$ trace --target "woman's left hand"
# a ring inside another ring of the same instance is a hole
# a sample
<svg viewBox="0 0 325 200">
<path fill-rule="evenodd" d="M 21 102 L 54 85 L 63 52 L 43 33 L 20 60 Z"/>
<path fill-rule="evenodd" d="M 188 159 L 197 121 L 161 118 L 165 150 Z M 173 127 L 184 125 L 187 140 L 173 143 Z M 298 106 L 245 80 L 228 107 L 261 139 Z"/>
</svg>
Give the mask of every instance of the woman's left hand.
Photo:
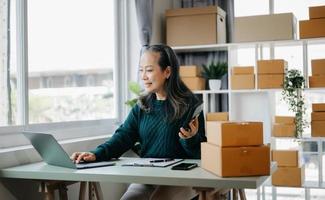
<svg viewBox="0 0 325 200">
<path fill-rule="evenodd" d="M 197 134 L 198 130 L 199 123 L 198 121 L 198 117 L 196 117 L 196 118 L 192 120 L 189 124 L 190 130 L 186 130 L 182 127 L 180 128 L 179 137 L 181 137 L 183 139 L 188 139 L 192 137 Z"/>
</svg>

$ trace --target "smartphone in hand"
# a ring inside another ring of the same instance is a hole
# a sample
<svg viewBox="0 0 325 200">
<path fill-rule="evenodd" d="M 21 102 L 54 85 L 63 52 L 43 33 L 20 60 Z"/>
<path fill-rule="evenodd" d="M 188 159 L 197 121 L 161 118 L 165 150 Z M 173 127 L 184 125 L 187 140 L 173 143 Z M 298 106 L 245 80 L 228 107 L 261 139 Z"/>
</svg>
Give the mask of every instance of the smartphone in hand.
<svg viewBox="0 0 325 200">
<path fill-rule="evenodd" d="M 199 115 L 203 110 L 203 104 L 202 102 L 198 102 L 197 104 L 192 107 L 190 107 L 188 113 L 184 122 L 182 126 L 185 130 L 189 130 L 190 129 L 189 124 L 193 119 L 199 116 Z"/>
</svg>

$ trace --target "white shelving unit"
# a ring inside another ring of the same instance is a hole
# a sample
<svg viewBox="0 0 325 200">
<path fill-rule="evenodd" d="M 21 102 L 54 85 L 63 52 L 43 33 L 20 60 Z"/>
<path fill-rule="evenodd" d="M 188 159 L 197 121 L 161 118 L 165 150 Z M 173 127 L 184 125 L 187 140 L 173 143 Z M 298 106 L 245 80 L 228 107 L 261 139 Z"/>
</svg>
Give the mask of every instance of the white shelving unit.
<svg viewBox="0 0 325 200">
<path fill-rule="evenodd" d="M 270 47 L 270 55 L 268 59 L 274 59 L 274 47 L 285 47 L 294 46 L 301 47 L 302 51 L 301 53 L 303 62 L 302 71 L 306 81 L 305 94 L 316 92 L 325 94 L 325 88 L 308 88 L 308 70 L 309 66 L 308 51 L 308 45 L 325 44 L 325 38 L 317 38 L 313 39 L 292 40 L 276 41 L 268 41 L 258 42 L 240 43 L 218 44 L 172 47 L 176 53 L 208 52 L 219 51 L 228 51 L 228 90 L 206 90 L 194 91 L 194 93 L 203 95 L 204 107 L 204 113 L 210 112 L 214 112 L 214 110 L 209 110 L 209 103 L 212 109 L 215 107 L 215 94 L 228 94 L 229 106 L 229 119 L 237 121 L 262 121 L 264 126 L 264 143 L 271 143 L 272 147 L 275 147 L 275 139 L 271 137 L 272 125 L 276 110 L 275 99 L 275 93 L 283 91 L 280 89 L 263 89 L 241 90 L 231 90 L 231 83 L 230 79 L 232 66 L 237 66 L 237 51 L 241 48 L 254 48 L 255 52 L 255 76 L 256 74 L 256 66 L 257 60 L 263 59 L 263 51 L 264 47 Z M 323 181 L 323 154 L 325 157 L 325 152 L 323 152 L 323 143 L 325 143 L 325 138 L 303 138 L 298 141 L 305 142 L 317 142 L 318 152 L 304 152 L 304 154 L 310 154 L 317 155 L 318 161 L 318 181 L 306 181 L 304 186 L 305 190 L 305 198 L 310 200 L 310 189 L 325 189 L 325 184 Z M 272 187 L 272 200 L 276 199 L 276 187 Z M 260 199 L 260 190 L 264 193 L 265 188 L 263 187 L 257 190 L 257 198 Z M 270 181 L 265 186 L 271 186 Z M 287 139 L 293 139 L 291 138 L 282 138 L 278 140 Z M 255 82 L 255 88 L 257 88 L 257 82 Z"/>
</svg>

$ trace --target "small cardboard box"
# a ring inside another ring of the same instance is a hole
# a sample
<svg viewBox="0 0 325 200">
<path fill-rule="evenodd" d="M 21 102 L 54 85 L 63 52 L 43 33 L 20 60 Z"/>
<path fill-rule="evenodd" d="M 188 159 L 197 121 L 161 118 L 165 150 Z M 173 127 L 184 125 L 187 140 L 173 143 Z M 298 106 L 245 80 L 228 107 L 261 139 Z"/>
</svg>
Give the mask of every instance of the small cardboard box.
<svg viewBox="0 0 325 200">
<path fill-rule="evenodd" d="M 300 33 L 300 39 L 308 38 L 312 38 L 325 37 L 325 18 L 321 18 L 317 19 L 314 19 L 301 21 L 299 22 L 300 26 L 299 25 Z"/>
<path fill-rule="evenodd" d="M 325 87 L 325 75 L 317 75 L 315 76 L 309 76 L 309 86 L 310 88 L 317 87 Z"/>
<path fill-rule="evenodd" d="M 325 59 L 313 59 L 315 60 L 311 60 L 312 75 L 325 75 Z"/>
<path fill-rule="evenodd" d="M 295 122 L 295 117 L 291 116 L 275 116 L 275 123 L 284 124 L 294 124 Z"/>
<path fill-rule="evenodd" d="M 283 88 L 284 80 L 284 74 L 280 75 L 276 74 L 270 75 L 271 74 L 266 75 L 262 74 L 264 75 L 260 75 L 256 76 L 258 77 L 257 85 L 258 89 L 266 89 L 279 88 Z"/>
<path fill-rule="evenodd" d="M 250 75 L 254 74 L 254 67 L 252 66 L 242 66 L 238 67 L 240 66 L 236 67 L 238 66 L 232 68 L 232 75 L 237 75 L 250 74 Z"/>
<path fill-rule="evenodd" d="M 284 186 L 295 187 L 299 187 L 303 186 L 305 177 L 304 165 L 300 167 L 278 167 L 278 168 L 272 175 L 272 185 L 277 186 Z"/>
<path fill-rule="evenodd" d="M 180 66 L 180 68 L 179 72 L 181 77 L 196 77 L 201 76 L 201 71 L 200 67 L 193 65 L 191 66 Z"/>
<path fill-rule="evenodd" d="M 234 23 L 234 42 L 268 41 L 269 40 L 273 41 L 274 40 L 291 40 L 296 39 L 296 19 L 292 13 L 280 13 L 282 14 L 261 15 L 240 17 L 236 17 Z"/>
<path fill-rule="evenodd" d="M 167 44 L 170 46 L 198 45 L 206 44 L 225 43 L 226 41 L 226 28 L 225 19 L 226 13 L 220 8 L 216 6 L 207 6 L 209 7 L 197 8 L 188 8 L 170 9 L 166 11 L 166 28 Z"/>
<path fill-rule="evenodd" d="M 275 59 L 271 60 L 258 60 L 257 63 L 257 72 L 259 75 L 262 74 L 285 74 L 287 70 L 288 65 L 287 61 L 286 61 L 282 59 Z"/>
<path fill-rule="evenodd" d="M 325 112 L 312 112 L 311 115 L 311 120 L 314 121 L 324 121 L 325 124 Z"/>
<path fill-rule="evenodd" d="M 212 113 L 207 113 L 206 117 L 206 121 L 228 121 L 229 119 L 229 113 L 227 112 L 216 112 Z"/>
<path fill-rule="evenodd" d="M 314 137 L 325 137 L 325 121 L 312 121 L 311 124 L 311 136 Z"/>
<path fill-rule="evenodd" d="M 317 6 L 313 7 L 309 7 L 309 17 L 310 19 L 325 18 L 325 6 Z"/>
<path fill-rule="evenodd" d="M 207 143 L 201 143 L 201 167 L 219 176 L 224 177 L 254 176 L 269 175 L 270 173 L 270 148 L 264 145 L 260 146 L 248 147 L 222 147 L 215 145 Z"/>
<path fill-rule="evenodd" d="M 312 106 L 312 111 L 315 112 L 325 112 L 325 103 L 313 103 Z"/>
<path fill-rule="evenodd" d="M 232 75 L 231 78 L 231 89 L 239 89 L 237 90 L 244 89 L 254 89 L 255 87 L 255 75 L 244 74 L 242 75 Z"/>
<path fill-rule="evenodd" d="M 263 145 L 263 122 L 227 122 L 207 121 L 206 124 L 207 142 L 223 147 L 236 146 L 246 146 Z"/>
<path fill-rule="evenodd" d="M 274 124 L 273 126 L 273 130 L 272 135 L 275 137 L 294 137 L 295 135 L 295 131 L 296 127 L 295 124 Z"/>
<path fill-rule="evenodd" d="M 272 150 L 272 161 L 276 161 L 278 167 L 299 167 L 300 165 L 299 153 L 298 150 Z"/>
<path fill-rule="evenodd" d="M 206 80 L 206 79 L 199 77 L 181 77 L 181 79 L 190 90 L 205 90 Z"/>
</svg>

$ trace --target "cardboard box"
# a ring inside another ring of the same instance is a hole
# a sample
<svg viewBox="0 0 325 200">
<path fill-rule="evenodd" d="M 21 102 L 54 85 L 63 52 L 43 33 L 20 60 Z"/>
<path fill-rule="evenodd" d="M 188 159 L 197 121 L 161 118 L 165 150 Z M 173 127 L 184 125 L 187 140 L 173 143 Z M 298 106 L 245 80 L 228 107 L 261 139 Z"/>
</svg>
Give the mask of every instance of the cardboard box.
<svg viewBox="0 0 325 200">
<path fill-rule="evenodd" d="M 315 60 L 311 60 L 311 63 L 312 75 L 325 75 L 325 59 L 313 59 Z"/>
<path fill-rule="evenodd" d="M 280 13 L 282 14 L 261 15 L 240 17 L 236 17 L 234 23 L 234 42 L 248 42 L 276 40 L 291 40 L 296 39 L 296 19 L 292 13 Z"/>
<path fill-rule="evenodd" d="M 295 117 L 291 116 L 275 116 L 275 123 L 284 124 L 294 124 L 295 122 Z"/>
<path fill-rule="evenodd" d="M 315 76 L 309 76 L 309 86 L 310 88 L 317 87 L 325 87 L 325 75 L 317 75 Z"/>
<path fill-rule="evenodd" d="M 308 38 L 312 38 L 325 37 L 325 18 L 322 18 L 318 19 L 314 19 L 301 21 L 299 22 L 300 26 L 299 25 L 300 33 L 300 39 Z"/>
<path fill-rule="evenodd" d="M 252 176 L 270 175 L 270 147 L 263 145 L 264 146 L 244 147 L 222 147 L 207 143 L 201 143 L 201 167 L 219 176 L 226 177 Z"/>
<path fill-rule="evenodd" d="M 266 89 L 279 88 L 283 88 L 284 80 L 284 75 L 273 75 L 267 74 L 269 75 L 260 75 L 256 76 L 258 77 L 257 85 L 258 89 Z"/>
<path fill-rule="evenodd" d="M 275 137 L 295 137 L 295 131 L 296 127 L 295 124 L 274 124 L 273 126 L 273 130 L 272 135 Z"/>
<path fill-rule="evenodd" d="M 207 113 L 206 117 L 206 121 L 228 121 L 229 119 L 229 113 L 227 112 L 216 112 L 212 113 Z"/>
<path fill-rule="evenodd" d="M 312 111 L 315 112 L 325 112 L 325 103 L 313 103 L 312 106 Z"/>
<path fill-rule="evenodd" d="M 206 79 L 199 77 L 181 77 L 181 79 L 190 90 L 205 90 L 206 80 Z"/>
<path fill-rule="evenodd" d="M 250 75 L 254 74 L 254 67 L 252 66 L 239 66 L 241 67 L 237 66 L 239 67 L 232 67 L 232 75 L 237 75 L 250 74 Z"/>
<path fill-rule="evenodd" d="M 305 177 L 304 165 L 300 167 L 278 167 L 278 168 L 272 175 L 272 185 L 277 186 L 284 186 L 295 187 L 299 187 L 303 186 Z"/>
<path fill-rule="evenodd" d="M 210 6 L 202 8 L 190 8 L 170 9 L 166 11 L 166 28 L 167 44 L 170 46 L 198 45 L 209 44 L 222 43 L 226 43 L 226 22 L 225 18 L 226 14 L 222 9 L 216 6 Z"/>
<path fill-rule="evenodd" d="M 206 124 L 207 142 L 223 147 L 236 146 L 246 146 L 263 145 L 263 122 L 227 122 L 207 121 Z"/>
<path fill-rule="evenodd" d="M 299 153 L 298 150 L 272 150 L 272 161 L 276 161 L 278 167 L 299 167 L 300 165 Z"/>
<path fill-rule="evenodd" d="M 258 75 L 263 74 L 285 74 L 287 71 L 288 65 L 287 61 L 286 61 L 282 59 L 275 59 L 271 60 L 258 60 L 257 63 L 257 71 Z"/>
<path fill-rule="evenodd" d="M 314 137 L 325 137 L 325 121 L 312 121 L 311 124 L 311 136 Z"/>
<path fill-rule="evenodd" d="M 232 75 L 231 78 L 231 89 L 239 89 L 237 90 L 244 89 L 254 89 L 255 87 L 255 75 L 251 75 L 245 74 L 243 75 Z"/>
<path fill-rule="evenodd" d="M 179 72 L 181 77 L 196 77 L 201 76 L 201 68 L 197 66 L 193 65 L 191 66 L 180 66 L 180 68 Z"/>
<path fill-rule="evenodd" d="M 317 6 L 313 7 L 309 7 L 309 17 L 310 19 L 325 18 L 325 6 Z"/>
<path fill-rule="evenodd" d="M 311 120 L 314 121 L 324 121 L 325 124 L 325 112 L 312 112 L 311 115 Z"/>
</svg>

